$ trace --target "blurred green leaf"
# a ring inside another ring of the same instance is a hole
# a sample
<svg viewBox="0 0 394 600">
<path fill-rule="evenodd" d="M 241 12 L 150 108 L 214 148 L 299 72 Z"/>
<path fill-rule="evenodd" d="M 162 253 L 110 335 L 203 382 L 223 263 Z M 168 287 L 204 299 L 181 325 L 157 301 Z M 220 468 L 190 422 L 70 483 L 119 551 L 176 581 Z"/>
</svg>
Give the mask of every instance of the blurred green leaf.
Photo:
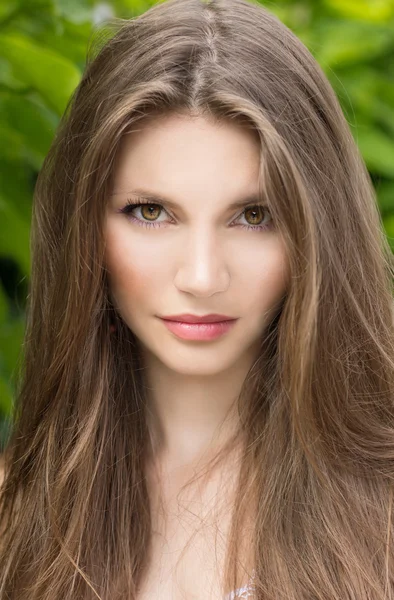
<svg viewBox="0 0 394 600">
<path fill-rule="evenodd" d="M 2 143 L 0 145 L 0 159 L 21 160 L 24 156 L 24 147 L 23 138 L 20 133 L 17 132 L 7 125 L 4 121 L 0 121 L 0 138 Z"/>
<path fill-rule="evenodd" d="M 0 4 L 0 24 L 1 26 L 2 22 L 15 12 L 19 7 L 19 3 L 15 0 L 13 1 L 9 0 L 6 2 L 4 2 Z"/>
<path fill-rule="evenodd" d="M 2 119 L 19 135 L 27 149 L 31 152 L 32 160 L 38 170 L 40 168 L 44 158 L 48 151 L 53 138 L 54 132 L 53 123 L 48 111 L 43 108 L 30 98 L 8 93 L 0 93 L 0 119 Z"/>
<path fill-rule="evenodd" d="M 55 9 L 55 0 L 20 0 L 20 4 L 24 11 L 33 13 L 37 11 L 44 12 L 49 12 L 54 15 Z"/>
<path fill-rule="evenodd" d="M 378 73 L 379 87 L 379 93 L 382 99 L 393 107 L 394 107 L 394 72 L 391 78 L 385 73 Z"/>
<path fill-rule="evenodd" d="M 38 46 L 19 34 L 2 34 L 0 38 L 0 54 L 9 61 L 14 70 L 16 77 L 30 85 L 40 92 L 48 103 L 52 107 L 60 114 L 65 110 L 68 100 L 78 84 L 80 79 L 80 71 L 73 63 L 50 49 Z"/>
<path fill-rule="evenodd" d="M 380 87 L 380 80 L 378 75 L 374 69 L 365 65 L 359 64 L 343 70 L 342 69 L 337 81 L 332 82 L 337 93 L 342 97 L 348 94 L 349 99 L 354 107 L 363 112 L 366 116 L 371 117 L 373 114 L 372 104 L 371 100 L 378 95 Z"/>
<path fill-rule="evenodd" d="M 90 28 L 90 26 L 86 23 L 81 26 L 65 22 L 64 27 L 63 36 L 58 36 L 55 32 L 45 31 L 36 38 L 42 45 L 50 48 L 77 65 L 83 66 L 86 57 L 87 45 L 86 41 Z"/>
<path fill-rule="evenodd" d="M 359 19 L 371 22 L 382 23 L 387 21 L 393 17 L 394 13 L 394 2 L 391 0 L 324 0 L 325 5 L 333 9 L 339 14 L 345 17 L 350 18 Z"/>
<path fill-rule="evenodd" d="M 30 224 L 32 203 L 32 189 L 36 173 L 25 161 L 8 161 L 3 158 L 0 162 L 0 189 L 2 194 L 14 208 L 23 221 Z M 2 226 L 0 224 L 0 232 Z"/>
<path fill-rule="evenodd" d="M 332 84 L 335 90 L 342 102 L 348 109 L 351 108 L 361 112 L 363 116 L 362 120 L 367 120 L 371 125 L 373 122 L 380 123 L 386 129 L 394 134 L 394 83 L 385 78 L 378 72 L 372 68 L 364 65 L 358 65 L 340 72 L 339 79 L 333 78 Z"/>
<path fill-rule="evenodd" d="M 3 287 L 0 281 L 0 323 L 4 322 L 8 313 L 8 303 Z"/>
<path fill-rule="evenodd" d="M 349 21 L 339 21 L 331 20 L 329 21 L 324 21 L 317 26 L 320 39 L 320 43 L 319 47 L 316 51 L 315 56 L 324 69 L 341 67 L 359 62 L 364 60 L 369 61 L 377 57 L 385 52 L 390 48 L 394 48 L 394 38 L 392 28 L 385 26 L 372 25 L 368 23 L 357 23 Z"/>
<path fill-rule="evenodd" d="M 368 169 L 375 173 L 389 177 L 394 177 L 394 141 L 387 135 L 377 129 L 363 126 L 357 128 L 356 132 L 353 133 L 356 141 L 360 149 Z"/>
<path fill-rule="evenodd" d="M 15 77 L 11 66 L 8 60 L 0 57 L 0 85 L 9 88 L 10 90 L 21 91 L 29 89 L 29 85 Z"/>
<path fill-rule="evenodd" d="M 394 214 L 392 214 L 382 219 L 385 231 L 388 238 L 388 241 L 390 246 L 393 250 L 394 252 Z"/>
<path fill-rule="evenodd" d="M 394 213 L 394 181 L 389 180 L 380 183 L 377 187 L 376 191 L 380 209 L 382 213 Z"/>
<path fill-rule="evenodd" d="M 130 14 L 130 16 L 134 16 L 143 13 L 155 4 L 157 4 L 156 0 L 111 0 L 110 2 L 102 3 L 103 4 L 107 4 L 115 9 L 115 14 Z M 272 8 L 276 8 L 276 4 Z"/>
<path fill-rule="evenodd" d="M 59 21 L 56 17 L 55 5 L 53 0 L 19 0 L 17 9 L 4 21 L 0 23 L 0 27 L 4 33 L 11 31 L 17 31 L 28 37 L 33 37 L 44 28 L 56 29 L 59 30 Z"/>
<path fill-rule="evenodd" d="M 11 387 L 3 376 L 0 373 L 0 414 L 8 414 L 12 401 L 13 393 Z"/>
<path fill-rule="evenodd" d="M 30 224 L 24 221 L 7 199 L 0 195 L 0 254 L 13 257 L 18 263 L 23 273 L 29 276 L 30 270 Z"/>
<path fill-rule="evenodd" d="M 372 105 L 373 115 L 377 123 L 382 124 L 394 138 L 394 115 L 393 106 L 388 104 L 381 100 L 377 99 L 373 99 Z"/>
<path fill-rule="evenodd" d="M 80 23 L 91 22 L 92 16 L 92 8 L 79 0 L 55 0 L 56 11 L 58 15 L 63 17 L 69 21 L 76 23 Z"/>
</svg>

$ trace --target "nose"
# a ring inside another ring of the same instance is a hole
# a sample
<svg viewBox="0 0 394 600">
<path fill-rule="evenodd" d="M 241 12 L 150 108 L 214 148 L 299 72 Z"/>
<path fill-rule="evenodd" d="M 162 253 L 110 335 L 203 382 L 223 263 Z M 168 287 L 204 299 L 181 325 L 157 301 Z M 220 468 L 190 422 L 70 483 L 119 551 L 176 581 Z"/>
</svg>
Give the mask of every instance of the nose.
<svg viewBox="0 0 394 600">
<path fill-rule="evenodd" d="M 210 296 L 216 293 L 227 291 L 230 280 L 227 263 L 228 257 L 224 251 L 220 248 L 214 235 L 201 234 L 189 235 L 187 243 L 180 254 L 180 262 L 174 282 L 177 288 L 181 291 L 190 293 L 196 296 Z"/>
</svg>

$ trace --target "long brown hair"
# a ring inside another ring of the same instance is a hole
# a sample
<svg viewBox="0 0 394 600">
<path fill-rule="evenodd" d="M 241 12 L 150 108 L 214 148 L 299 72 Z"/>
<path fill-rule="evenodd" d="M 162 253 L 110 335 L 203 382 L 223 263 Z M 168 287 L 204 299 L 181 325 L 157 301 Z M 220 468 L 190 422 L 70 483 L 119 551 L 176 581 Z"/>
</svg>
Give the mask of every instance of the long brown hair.
<svg viewBox="0 0 394 600">
<path fill-rule="evenodd" d="M 143 467 L 148 435 L 138 342 L 110 304 L 104 260 L 104 219 L 117 148 L 124 133 L 147 115 L 177 112 L 202 115 L 217 121 L 235 120 L 256 132 L 261 142 L 261 188 L 275 223 L 286 241 L 292 280 L 280 311 L 262 340 L 261 355 L 247 375 L 239 400 L 244 447 L 226 563 L 227 590 L 237 586 L 236 566 L 242 512 L 252 496 L 258 498 L 253 537 L 257 598 L 267 600 L 392 600 L 394 596 L 393 524 L 394 436 L 393 258 L 383 230 L 374 188 L 333 89 L 318 64 L 298 38 L 268 10 L 247 0 L 167 0 L 134 19 L 114 19 L 90 47 L 85 71 L 64 115 L 37 181 L 33 202 L 31 250 L 32 264 L 23 355 L 1 500 L 0 598 L 6 600 L 103 599 L 135 598 L 151 539 L 151 517 Z M 110 335 L 110 323 L 117 323 L 116 334 Z"/>
</svg>

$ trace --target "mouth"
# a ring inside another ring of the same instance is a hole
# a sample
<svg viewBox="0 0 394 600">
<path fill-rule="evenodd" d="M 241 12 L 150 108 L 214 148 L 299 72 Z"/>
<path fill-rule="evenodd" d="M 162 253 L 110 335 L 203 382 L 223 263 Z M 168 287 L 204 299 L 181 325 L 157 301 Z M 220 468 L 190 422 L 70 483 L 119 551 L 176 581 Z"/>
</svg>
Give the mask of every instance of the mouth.
<svg viewBox="0 0 394 600">
<path fill-rule="evenodd" d="M 179 338 L 187 340 L 206 341 L 217 339 L 227 333 L 235 324 L 238 319 L 233 319 L 222 321 L 218 321 L 201 323 L 194 323 L 181 321 L 177 321 L 165 319 L 161 319 L 162 321 L 169 330 Z"/>
<path fill-rule="evenodd" d="M 159 317 L 167 321 L 171 321 L 178 322 L 195 324 L 208 323 L 213 323 L 226 322 L 236 320 L 236 318 L 230 316 L 217 314 L 211 314 L 199 316 L 188 313 L 183 314 Z"/>
</svg>

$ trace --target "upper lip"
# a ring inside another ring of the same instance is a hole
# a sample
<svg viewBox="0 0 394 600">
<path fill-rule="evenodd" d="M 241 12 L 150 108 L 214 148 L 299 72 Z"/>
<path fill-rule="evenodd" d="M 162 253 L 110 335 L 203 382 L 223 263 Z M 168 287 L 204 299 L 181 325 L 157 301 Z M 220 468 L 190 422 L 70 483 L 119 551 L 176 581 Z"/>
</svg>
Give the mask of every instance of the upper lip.
<svg viewBox="0 0 394 600">
<path fill-rule="evenodd" d="M 210 314 L 201 316 L 188 313 L 186 314 L 174 315 L 161 317 L 162 319 L 181 322 L 196 323 L 205 323 L 226 321 L 235 319 L 234 317 L 230 317 L 225 315 L 217 314 Z"/>
</svg>

